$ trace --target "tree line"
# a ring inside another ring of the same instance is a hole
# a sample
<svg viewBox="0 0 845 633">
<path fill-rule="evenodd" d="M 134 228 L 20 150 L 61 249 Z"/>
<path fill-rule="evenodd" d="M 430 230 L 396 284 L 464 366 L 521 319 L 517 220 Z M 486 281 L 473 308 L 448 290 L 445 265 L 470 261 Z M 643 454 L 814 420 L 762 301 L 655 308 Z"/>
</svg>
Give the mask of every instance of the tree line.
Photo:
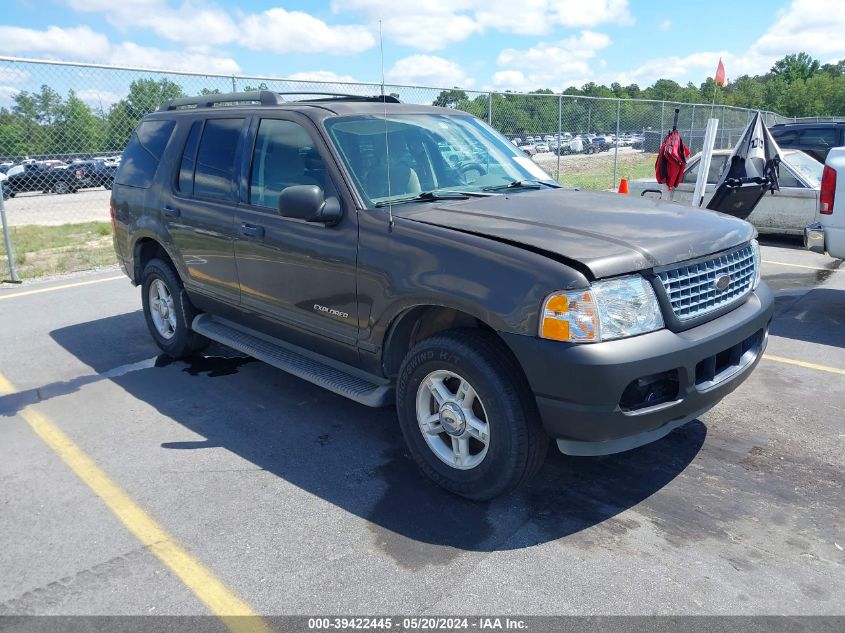
<svg viewBox="0 0 845 633">
<path fill-rule="evenodd" d="M 506 134 L 556 131 L 560 117 L 562 129 L 570 132 L 615 131 L 618 113 L 621 131 L 664 129 L 671 125 L 672 112 L 658 103 L 633 101 L 639 99 L 673 102 L 710 104 L 715 95 L 716 107 L 724 105 L 772 111 L 787 116 L 845 116 L 845 60 L 825 65 L 805 53 L 797 53 L 777 61 L 766 75 L 740 76 L 725 87 L 717 87 L 711 77 L 697 87 L 690 82 L 684 87 L 672 80 L 662 78 L 642 90 L 636 83 L 625 86 L 613 82 L 610 87 L 590 82 L 579 88 L 571 87 L 563 91 L 564 99 L 550 89 L 538 88 L 532 96 L 508 92 L 492 94 L 492 104 L 487 94 L 468 95 L 466 91 L 457 88 L 440 92 L 433 101 L 434 105 L 461 109 L 485 119 L 492 115 L 492 125 Z M 141 118 L 167 100 L 186 96 L 184 88 L 172 80 L 147 78 L 133 81 L 125 97 L 108 108 L 92 108 L 72 89 L 64 97 L 47 84 L 38 91 L 16 93 L 10 108 L 0 108 L 0 157 L 120 152 Z M 681 126 L 701 128 L 710 114 L 710 108 L 700 108 L 693 121 L 691 111 Z M 727 111 L 723 127 L 743 127 L 746 121 L 744 113 Z M 577 97 L 608 97 L 622 101 L 596 101 Z M 268 89 L 264 83 L 257 86 L 244 86 L 244 90 Z M 216 90 L 203 90 L 201 94 L 220 92 Z"/>
</svg>

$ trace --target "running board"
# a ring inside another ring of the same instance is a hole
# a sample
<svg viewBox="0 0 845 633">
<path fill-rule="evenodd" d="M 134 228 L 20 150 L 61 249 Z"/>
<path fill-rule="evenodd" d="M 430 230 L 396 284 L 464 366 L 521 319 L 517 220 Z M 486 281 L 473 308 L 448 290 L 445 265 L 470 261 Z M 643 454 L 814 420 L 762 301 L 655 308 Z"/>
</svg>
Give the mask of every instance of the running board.
<svg viewBox="0 0 845 633">
<path fill-rule="evenodd" d="M 328 359 L 321 360 L 291 348 L 287 345 L 272 341 L 257 333 L 251 333 L 233 325 L 218 320 L 207 314 L 199 314 L 194 320 L 191 327 L 194 331 L 204 336 L 335 393 L 370 407 L 383 407 L 393 403 L 394 389 L 392 385 L 374 383 L 343 368 L 337 363 Z"/>
</svg>

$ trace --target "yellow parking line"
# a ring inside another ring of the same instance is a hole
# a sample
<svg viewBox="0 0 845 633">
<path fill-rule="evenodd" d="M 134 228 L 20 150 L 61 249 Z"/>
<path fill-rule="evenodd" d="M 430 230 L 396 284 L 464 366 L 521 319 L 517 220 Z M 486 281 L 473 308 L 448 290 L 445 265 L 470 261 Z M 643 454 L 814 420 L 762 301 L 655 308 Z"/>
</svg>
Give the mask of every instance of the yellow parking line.
<svg viewBox="0 0 845 633">
<path fill-rule="evenodd" d="M 181 580 L 208 609 L 223 622 L 232 633 L 270 633 L 271 629 L 248 605 L 230 590 L 207 568 L 182 547 L 149 515 L 137 504 L 80 448 L 47 416 L 28 406 L 19 413 L 33 430 L 104 503 L 132 534 Z M 15 392 L 13 385 L 0 373 L 0 394 L 7 395 Z"/>
<path fill-rule="evenodd" d="M 95 284 L 103 282 L 112 281 L 121 279 L 128 280 L 125 275 L 119 275 L 92 280 L 42 288 L 6 294 L 0 294 L 0 300 L 2 300 L 48 292 Z"/>
<path fill-rule="evenodd" d="M 783 266 L 800 268 L 819 271 L 834 272 L 845 272 L 845 269 L 834 269 L 823 267 L 811 266 L 807 265 L 790 263 L 764 259 L 762 263 L 765 263 Z"/>
<path fill-rule="evenodd" d="M 764 359 L 782 363 L 794 365 L 802 367 L 836 374 L 845 375 L 845 369 L 816 364 L 798 360 L 783 357 L 766 353 L 763 356 Z"/>
</svg>

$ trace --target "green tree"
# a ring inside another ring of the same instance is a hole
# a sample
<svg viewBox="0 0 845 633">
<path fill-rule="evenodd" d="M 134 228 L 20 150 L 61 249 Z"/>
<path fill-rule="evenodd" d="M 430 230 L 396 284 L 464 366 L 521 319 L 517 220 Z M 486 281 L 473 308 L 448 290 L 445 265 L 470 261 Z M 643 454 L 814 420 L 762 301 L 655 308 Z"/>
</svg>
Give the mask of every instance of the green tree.
<svg viewBox="0 0 845 633">
<path fill-rule="evenodd" d="M 444 90 L 440 92 L 433 102 L 433 106 L 441 107 L 456 108 L 459 103 L 467 101 L 468 97 L 465 91 L 456 88 L 449 90 Z"/>
<path fill-rule="evenodd" d="M 186 96 L 181 86 L 168 79 L 164 78 L 159 80 L 149 79 L 134 80 L 130 85 L 127 97 L 113 106 L 107 118 L 105 140 L 105 149 L 112 151 L 122 151 L 134 129 L 145 115 L 156 110 L 159 106 L 169 100 Z"/>
<path fill-rule="evenodd" d="M 789 54 L 780 60 L 774 63 L 770 71 L 774 76 L 783 78 L 789 83 L 799 80 L 807 80 L 816 74 L 820 68 L 820 62 L 804 52 L 794 54 Z"/>
<path fill-rule="evenodd" d="M 87 104 L 77 97 L 75 92 L 70 90 L 67 98 L 58 109 L 52 128 L 51 153 L 69 153 L 96 152 L 101 149 L 103 121 L 93 114 Z"/>
</svg>

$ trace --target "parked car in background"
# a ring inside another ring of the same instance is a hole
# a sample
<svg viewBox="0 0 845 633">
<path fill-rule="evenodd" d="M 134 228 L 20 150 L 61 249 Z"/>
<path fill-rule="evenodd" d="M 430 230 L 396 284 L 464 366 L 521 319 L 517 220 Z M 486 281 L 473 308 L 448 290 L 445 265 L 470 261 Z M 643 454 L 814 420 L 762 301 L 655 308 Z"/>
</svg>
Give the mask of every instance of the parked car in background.
<svg viewBox="0 0 845 633">
<path fill-rule="evenodd" d="M 590 154 L 608 151 L 611 147 L 610 145 L 603 136 L 598 136 L 584 140 L 583 153 Z"/>
<path fill-rule="evenodd" d="M 817 221 L 807 226 L 804 232 L 804 243 L 806 248 L 815 252 L 828 254 L 832 257 L 839 259 L 845 259 L 845 166 L 845 147 L 832 149 L 827 156 L 821 180 Z M 839 210 L 835 212 L 837 199 Z"/>
<path fill-rule="evenodd" d="M 110 190 L 114 181 L 116 166 L 110 167 L 106 165 L 104 160 L 97 159 L 91 160 L 81 160 L 75 161 L 68 167 L 74 171 L 78 182 L 79 188 L 84 188 L 103 187 L 108 190 Z"/>
<path fill-rule="evenodd" d="M 551 151 L 551 150 L 548 143 L 544 142 L 540 143 L 535 144 L 535 153 L 547 153 Z"/>
<path fill-rule="evenodd" d="M 19 193 L 29 192 L 58 193 L 75 193 L 79 188 L 79 184 L 75 174 L 72 170 L 68 170 L 66 164 L 57 164 L 57 160 L 46 162 L 29 162 L 13 166 L 7 171 L 6 179 L 3 183 L 3 194 L 5 198 L 13 197 Z"/>
<path fill-rule="evenodd" d="M 795 123 L 774 125 L 769 128 L 774 139 L 782 149 L 799 149 L 810 155 L 823 164 L 831 148 L 845 146 L 845 122 L 820 122 L 818 123 Z"/>
<path fill-rule="evenodd" d="M 798 150 L 783 150 L 784 159 L 779 168 L 779 191 L 765 194 L 750 214 L 743 218 L 755 225 L 760 233 L 769 233 L 789 235 L 802 235 L 805 227 L 816 219 L 823 165 L 810 156 Z M 671 200 L 686 204 L 691 203 L 699 168 L 701 155 L 697 154 L 689 160 L 680 185 L 670 195 Z M 707 178 L 704 205 L 708 202 L 731 151 L 727 150 L 715 150 L 713 154 Z M 640 195 L 648 191 L 647 196 L 659 196 L 659 188 L 654 178 L 629 181 L 630 194 Z"/>
</svg>

